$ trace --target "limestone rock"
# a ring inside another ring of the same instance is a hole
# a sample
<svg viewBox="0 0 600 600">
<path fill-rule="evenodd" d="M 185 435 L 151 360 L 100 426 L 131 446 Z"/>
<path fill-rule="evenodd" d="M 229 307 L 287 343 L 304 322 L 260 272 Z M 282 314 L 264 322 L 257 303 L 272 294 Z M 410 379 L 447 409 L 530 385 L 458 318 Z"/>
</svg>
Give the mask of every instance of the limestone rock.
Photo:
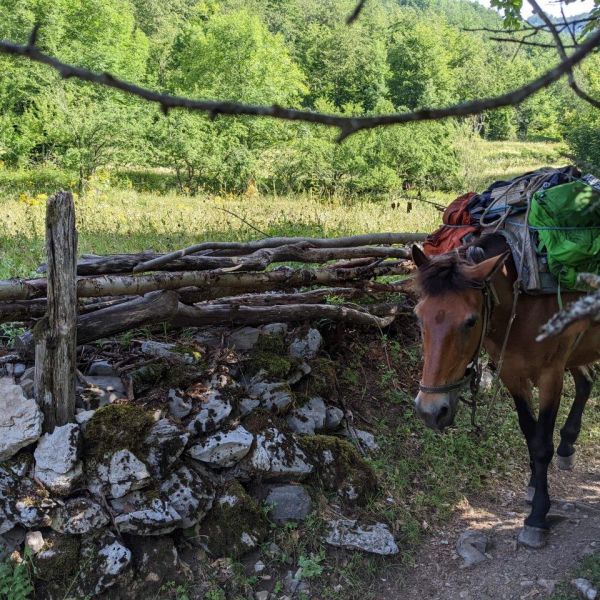
<svg viewBox="0 0 600 600">
<path fill-rule="evenodd" d="M 131 551 L 110 532 L 106 532 L 99 538 L 90 536 L 85 538 L 81 548 L 81 556 L 78 564 L 83 565 L 76 578 L 76 597 L 96 597 L 111 588 L 123 588 L 127 587 L 131 579 L 132 572 L 131 568 L 132 556 Z"/>
<path fill-rule="evenodd" d="M 79 425 L 72 423 L 60 427 L 56 427 L 52 433 L 45 434 L 41 437 L 34 453 L 35 463 L 36 469 L 49 470 L 64 474 L 72 470 L 78 462 L 81 443 L 81 437 Z"/>
<path fill-rule="evenodd" d="M 215 495 L 214 487 L 209 480 L 183 465 L 169 476 L 160 486 L 160 491 L 164 495 L 181 518 L 181 527 L 186 528 L 191 527 L 203 519 L 212 506 Z"/>
<path fill-rule="evenodd" d="M 344 412 L 340 408 L 332 406 L 327 406 L 326 412 L 325 429 L 329 431 L 336 430 L 340 426 L 342 421 L 344 417 Z"/>
<path fill-rule="evenodd" d="M 148 340 L 141 344 L 141 351 L 145 354 L 162 358 L 164 358 L 172 362 L 183 364 L 193 364 L 196 362 L 194 357 L 190 354 L 179 351 L 177 345 Z"/>
<path fill-rule="evenodd" d="M 83 402 L 84 409 L 94 409 L 114 403 L 118 400 L 127 398 L 126 390 L 120 377 L 108 376 L 85 376 L 86 387 L 80 390 L 80 397 Z"/>
<path fill-rule="evenodd" d="M 42 432 L 43 415 L 35 401 L 26 397 L 21 387 L 13 383 L 12 378 L 0 378 L 0 432 L 0 461 L 4 461 L 12 457 L 21 449 L 38 440 Z"/>
<path fill-rule="evenodd" d="M 88 375 L 92 376 L 118 377 L 118 374 L 108 361 L 104 360 L 98 360 L 92 362 L 88 370 Z"/>
<path fill-rule="evenodd" d="M 303 451 L 291 436 L 284 434 L 271 426 L 256 436 L 256 446 L 250 458 L 250 466 L 266 479 L 278 478 L 287 476 L 301 478 L 311 473 L 314 468 Z"/>
<path fill-rule="evenodd" d="M 221 393 L 217 390 L 213 389 L 209 389 L 203 399 L 200 410 L 192 419 L 188 424 L 187 429 L 193 434 L 206 433 L 214 431 L 220 427 L 222 423 L 232 412 L 232 407 L 230 403 L 221 397 Z"/>
<path fill-rule="evenodd" d="M 28 548 L 34 555 L 39 553 L 43 548 L 45 544 L 45 541 L 41 531 L 28 531 L 25 536 L 25 548 Z"/>
<path fill-rule="evenodd" d="M 248 454 L 252 445 L 254 439 L 253 435 L 241 425 L 228 432 L 219 432 L 211 436 L 191 447 L 188 451 L 189 455 L 196 460 L 203 462 L 214 467 L 231 467 Z"/>
<path fill-rule="evenodd" d="M 169 533 L 182 524 L 182 518 L 169 501 L 157 496 L 153 492 L 135 491 L 124 497 L 112 500 L 110 505 L 118 514 L 114 520 L 116 525 L 122 533 L 130 533 L 138 535 L 161 535 Z"/>
<path fill-rule="evenodd" d="M 304 520 L 312 510 L 312 501 L 309 494 L 302 485 L 280 485 L 268 486 L 266 497 L 264 501 L 267 506 L 271 507 L 269 514 L 269 518 L 277 524 L 282 525 L 288 522 L 299 522 Z"/>
<path fill-rule="evenodd" d="M 470 567 L 486 560 L 486 553 L 489 543 L 489 538 L 483 532 L 475 530 L 469 529 L 462 533 L 457 541 L 456 546 L 457 554 L 463 558 L 465 567 Z"/>
<path fill-rule="evenodd" d="M 159 478 L 165 477 L 169 470 L 177 461 L 183 452 L 189 440 L 190 434 L 168 419 L 164 418 L 156 422 L 151 428 L 145 440 L 145 444 L 149 449 L 146 455 L 146 461 L 153 476 Z"/>
<path fill-rule="evenodd" d="M 272 412 L 284 413 L 290 407 L 294 401 L 294 396 L 289 386 L 286 382 L 270 382 L 265 380 L 266 373 L 261 371 L 251 379 L 249 386 L 246 390 L 250 398 L 259 401 L 261 407 Z"/>
<path fill-rule="evenodd" d="M 151 482 L 150 475 L 145 464 L 138 459 L 133 453 L 126 449 L 122 449 L 112 454 L 108 464 L 102 463 L 98 465 L 98 477 L 103 484 L 110 486 L 110 496 L 113 498 L 119 498 L 124 496 L 131 491 L 143 488 Z"/>
<path fill-rule="evenodd" d="M 79 425 L 71 423 L 60 427 L 56 427 L 52 433 L 45 434 L 41 437 L 34 453 L 35 463 L 34 476 L 54 493 L 63 496 L 69 495 L 82 476 L 82 465 L 79 459 L 81 444 L 81 434 Z"/>
<path fill-rule="evenodd" d="M 87 534 L 93 531 L 101 529 L 109 523 L 110 519 L 106 512 L 101 505 L 94 501 L 87 498 L 81 497 L 67 500 L 64 505 L 57 509 L 52 520 L 51 526 L 56 532 L 73 535 L 80 535 Z"/>
<path fill-rule="evenodd" d="M 293 432 L 304 434 L 314 434 L 316 430 L 320 430 L 324 428 L 327 415 L 327 408 L 322 398 L 318 397 L 312 397 L 307 403 L 291 412 L 287 418 L 287 422 Z"/>
<path fill-rule="evenodd" d="M 260 406 L 260 400 L 256 399 L 248 398 L 243 398 L 239 403 L 239 410 L 242 417 L 246 416 L 256 409 Z"/>
<path fill-rule="evenodd" d="M 596 600 L 598 597 L 598 592 L 591 582 L 589 580 L 582 578 L 572 579 L 571 583 L 577 591 L 580 597 L 586 600 Z"/>
<path fill-rule="evenodd" d="M 327 543 L 334 546 L 360 550 L 365 552 L 383 555 L 390 555 L 397 554 L 399 550 L 387 525 L 380 523 L 373 525 L 359 525 L 356 520 L 344 519 L 339 519 L 328 522 L 329 531 L 326 538 Z"/>
<path fill-rule="evenodd" d="M 313 360 L 318 354 L 322 344 L 322 337 L 320 333 L 317 329 L 311 328 L 304 337 L 293 340 L 289 347 L 289 352 L 292 357 L 307 360 Z"/>
<path fill-rule="evenodd" d="M 235 330 L 228 336 L 227 345 L 232 348 L 239 351 L 246 351 L 250 350 L 256 346 L 261 332 L 258 328 L 250 327 L 244 327 Z"/>
<path fill-rule="evenodd" d="M 182 419 L 189 415 L 192 409 L 192 403 L 187 401 L 182 397 L 178 393 L 175 389 L 170 389 L 168 393 L 169 407 L 170 412 L 174 417 L 178 419 Z"/>
<path fill-rule="evenodd" d="M 344 435 L 350 439 L 365 450 L 375 452 L 379 450 L 379 446 L 377 443 L 373 434 L 369 432 L 351 427 L 347 427 L 344 431 Z"/>
<path fill-rule="evenodd" d="M 75 420 L 80 427 L 83 432 L 87 425 L 94 415 L 97 410 L 91 409 L 93 410 L 79 410 L 75 416 Z"/>
</svg>

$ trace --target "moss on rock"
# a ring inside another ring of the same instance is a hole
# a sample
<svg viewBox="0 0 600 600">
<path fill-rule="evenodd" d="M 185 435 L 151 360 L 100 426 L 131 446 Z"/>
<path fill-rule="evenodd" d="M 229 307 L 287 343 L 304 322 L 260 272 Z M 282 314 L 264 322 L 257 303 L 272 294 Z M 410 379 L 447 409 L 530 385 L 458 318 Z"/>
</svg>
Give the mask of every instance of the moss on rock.
<svg viewBox="0 0 600 600">
<path fill-rule="evenodd" d="M 300 446 L 315 466 L 315 470 L 310 479 L 328 491 L 336 492 L 344 501 L 361 505 L 365 505 L 375 492 L 377 487 L 377 482 L 375 474 L 372 468 L 361 456 L 354 446 L 347 441 L 336 437 L 324 435 L 308 435 L 297 440 Z"/>
<path fill-rule="evenodd" d="M 251 370 L 255 372 L 262 370 L 266 371 L 269 375 L 278 378 L 285 378 L 289 373 L 294 363 L 288 353 L 284 335 L 278 334 L 272 334 L 270 335 L 261 335 L 253 351 L 253 355 L 248 364 Z"/>
<path fill-rule="evenodd" d="M 227 485 L 204 520 L 193 534 L 200 536 L 210 553 L 216 557 L 228 557 L 236 559 L 257 547 L 267 536 L 269 529 L 269 523 L 261 511 L 256 501 L 250 497 L 239 483 L 235 481 Z"/>
<path fill-rule="evenodd" d="M 128 404 L 110 404 L 97 410 L 86 426 L 85 439 L 87 455 L 91 459 L 101 459 L 106 453 L 124 449 L 129 450 L 135 454 L 143 450 L 144 441 L 154 421 L 150 413 L 140 407 Z"/>
<path fill-rule="evenodd" d="M 79 567 L 80 540 L 77 536 L 60 535 L 53 533 L 45 536 L 44 548 L 34 557 L 33 562 L 35 570 L 36 578 L 48 582 L 55 582 L 67 584 Z"/>
<path fill-rule="evenodd" d="M 311 373 L 304 379 L 300 385 L 300 392 L 308 398 L 317 395 L 326 398 L 330 398 L 335 391 L 337 379 L 336 370 L 336 363 L 328 358 L 319 357 L 311 361 Z"/>
</svg>

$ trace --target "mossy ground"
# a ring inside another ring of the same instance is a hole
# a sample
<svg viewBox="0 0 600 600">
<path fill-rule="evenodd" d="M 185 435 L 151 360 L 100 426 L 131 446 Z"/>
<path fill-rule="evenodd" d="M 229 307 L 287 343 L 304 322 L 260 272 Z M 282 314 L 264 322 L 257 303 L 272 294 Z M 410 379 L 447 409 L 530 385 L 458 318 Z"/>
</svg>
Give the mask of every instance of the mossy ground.
<svg viewBox="0 0 600 600">
<path fill-rule="evenodd" d="M 293 361 L 290 357 L 287 348 L 285 337 L 279 334 L 260 335 L 256 345 L 253 349 L 250 359 L 245 366 L 253 373 L 263 370 L 271 377 L 278 379 L 283 379 L 287 377 L 293 365 Z"/>
<path fill-rule="evenodd" d="M 139 406 L 128 404 L 110 404 L 97 410 L 87 425 L 85 437 L 86 447 L 86 456 L 92 460 L 100 460 L 108 452 L 114 452 L 121 449 L 127 449 L 135 454 L 143 449 L 144 440 L 154 421 L 150 413 Z"/>
</svg>

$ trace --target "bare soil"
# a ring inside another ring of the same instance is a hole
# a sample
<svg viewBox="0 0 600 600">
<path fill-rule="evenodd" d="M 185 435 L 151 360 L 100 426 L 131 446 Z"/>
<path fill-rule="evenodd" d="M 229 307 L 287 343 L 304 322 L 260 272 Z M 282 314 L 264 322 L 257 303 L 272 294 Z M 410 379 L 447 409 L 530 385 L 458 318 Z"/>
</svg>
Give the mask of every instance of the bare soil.
<svg viewBox="0 0 600 600">
<path fill-rule="evenodd" d="M 517 545 L 516 537 L 529 508 L 524 499 L 526 480 L 524 472 L 521 481 L 515 481 L 515 486 L 499 482 L 488 495 L 467 499 L 459 508 L 453 520 L 433 534 L 420 548 L 414 565 L 400 586 L 390 578 L 382 583 L 379 598 L 410 600 L 517 600 L 550 598 L 556 582 L 569 578 L 573 570 L 586 555 L 597 552 L 600 547 L 600 461 L 580 456 L 573 471 L 561 471 L 551 465 L 550 480 L 552 507 L 550 512 L 552 525 L 547 544 L 542 550 L 531 550 Z M 455 546 L 460 533 L 469 528 L 484 532 L 491 540 L 488 560 L 470 568 L 462 568 L 463 561 L 456 553 Z"/>
</svg>

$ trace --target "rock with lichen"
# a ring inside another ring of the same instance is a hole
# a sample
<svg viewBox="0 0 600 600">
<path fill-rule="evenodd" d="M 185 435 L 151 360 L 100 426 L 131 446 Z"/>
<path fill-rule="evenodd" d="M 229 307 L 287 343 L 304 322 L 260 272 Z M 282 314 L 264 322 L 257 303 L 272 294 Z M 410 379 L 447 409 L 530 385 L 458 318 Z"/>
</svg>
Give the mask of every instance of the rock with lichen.
<svg viewBox="0 0 600 600">
<path fill-rule="evenodd" d="M 40 481 L 52 492 L 58 495 L 66 496 L 71 492 L 82 476 L 82 465 L 79 460 L 81 445 L 81 434 L 79 425 L 71 423 L 60 427 L 56 427 L 52 433 L 44 434 L 40 439 L 34 453 L 35 465 L 35 477 Z"/>
<path fill-rule="evenodd" d="M 291 478 L 300 479 L 309 475 L 314 469 L 306 454 L 291 435 L 282 432 L 274 427 L 268 427 L 256 435 L 256 442 L 254 450 L 249 456 L 248 464 L 254 473 L 266 479 Z"/>
<path fill-rule="evenodd" d="M 177 462 L 184 450 L 190 437 L 190 433 L 186 431 L 168 419 L 164 418 L 156 422 L 150 429 L 144 441 L 147 451 L 144 457 L 152 476 L 159 479 L 165 477 L 169 471 Z"/>
<path fill-rule="evenodd" d="M 304 336 L 294 339 L 289 346 L 289 352 L 292 357 L 307 360 L 311 360 L 317 357 L 323 341 L 321 334 L 317 329 L 311 328 Z"/>
<path fill-rule="evenodd" d="M 14 384 L 11 377 L 0 378 L 0 432 L 0 461 L 4 461 L 12 457 L 21 449 L 36 441 L 40 437 L 42 430 L 43 415 L 34 400 L 27 398 L 21 386 Z"/>
<path fill-rule="evenodd" d="M 216 557 L 224 557 L 237 558 L 256 548 L 267 536 L 269 529 L 269 525 L 258 504 L 246 492 L 238 482 L 233 481 L 226 486 L 221 494 L 215 501 L 212 509 L 201 523 L 194 530 L 186 532 L 195 537 L 210 554 Z"/>
<path fill-rule="evenodd" d="M 180 527 L 186 528 L 191 527 L 203 519 L 212 506 L 215 495 L 214 487 L 208 479 L 183 464 L 160 484 L 160 492 L 170 503 L 181 518 Z"/>
<path fill-rule="evenodd" d="M 109 516 L 101 505 L 93 500 L 83 497 L 69 499 L 55 511 L 50 526 L 56 531 L 60 533 L 74 535 L 80 535 L 89 534 L 90 532 L 103 529 L 110 521 Z"/>
<path fill-rule="evenodd" d="M 227 432 L 219 432 L 212 435 L 194 445 L 189 448 L 188 453 L 192 458 L 213 467 L 219 468 L 230 467 L 234 465 L 248 454 L 254 441 L 254 436 L 241 425 Z"/>
<path fill-rule="evenodd" d="M 362 505 L 366 504 L 376 490 L 377 484 L 375 473 L 368 463 L 361 456 L 354 446 L 347 441 L 336 437 L 324 435 L 303 436 L 298 442 L 306 454 L 315 466 L 315 470 L 310 479 L 328 491 L 336 492 L 339 497 L 348 503 Z"/>
<path fill-rule="evenodd" d="M 315 432 L 324 428 L 327 416 L 327 408 L 324 401 L 321 397 L 316 396 L 309 399 L 306 403 L 292 411 L 287 417 L 287 422 L 291 430 L 297 433 L 304 434 L 314 434 Z"/>
<path fill-rule="evenodd" d="M 259 371 L 250 381 L 246 388 L 246 392 L 249 398 L 258 401 L 261 408 L 276 413 L 284 413 L 293 404 L 295 397 L 288 383 L 280 381 L 269 381 L 267 371 Z"/>
<path fill-rule="evenodd" d="M 129 450 L 123 449 L 115 452 L 110 455 L 107 461 L 98 464 L 96 473 L 99 480 L 105 487 L 108 495 L 112 498 L 120 498 L 132 491 L 141 489 L 147 486 L 151 483 L 151 476 L 146 465 Z"/>
<path fill-rule="evenodd" d="M 132 554 L 129 548 L 111 532 L 107 531 L 99 536 L 85 536 L 82 541 L 77 575 L 71 583 L 73 595 L 78 598 L 94 598 L 109 590 L 107 597 L 118 598 L 125 596 L 132 579 Z"/>
<path fill-rule="evenodd" d="M 187 427 L 188 431 L 193 434 L 198 434 L 211 432 L 217 430 L 232 411 L 232 405 L 223 396 L 220 390 L 208 387 L 200 399 L 199 410 L 189 421 Z"/>
<path fill-rule="evenodd" d="M 182 518 L 176 510 L 170 500 L 164 497 L 155 490 L 134 491 L 123 497 L 114 499 L 110 503 L 113 510 L 117 515 L 113 521 L 121 533 L 130 533 L 138 535 L 163 535 L 171 532 L 182 524 Z"/>
</svg>

